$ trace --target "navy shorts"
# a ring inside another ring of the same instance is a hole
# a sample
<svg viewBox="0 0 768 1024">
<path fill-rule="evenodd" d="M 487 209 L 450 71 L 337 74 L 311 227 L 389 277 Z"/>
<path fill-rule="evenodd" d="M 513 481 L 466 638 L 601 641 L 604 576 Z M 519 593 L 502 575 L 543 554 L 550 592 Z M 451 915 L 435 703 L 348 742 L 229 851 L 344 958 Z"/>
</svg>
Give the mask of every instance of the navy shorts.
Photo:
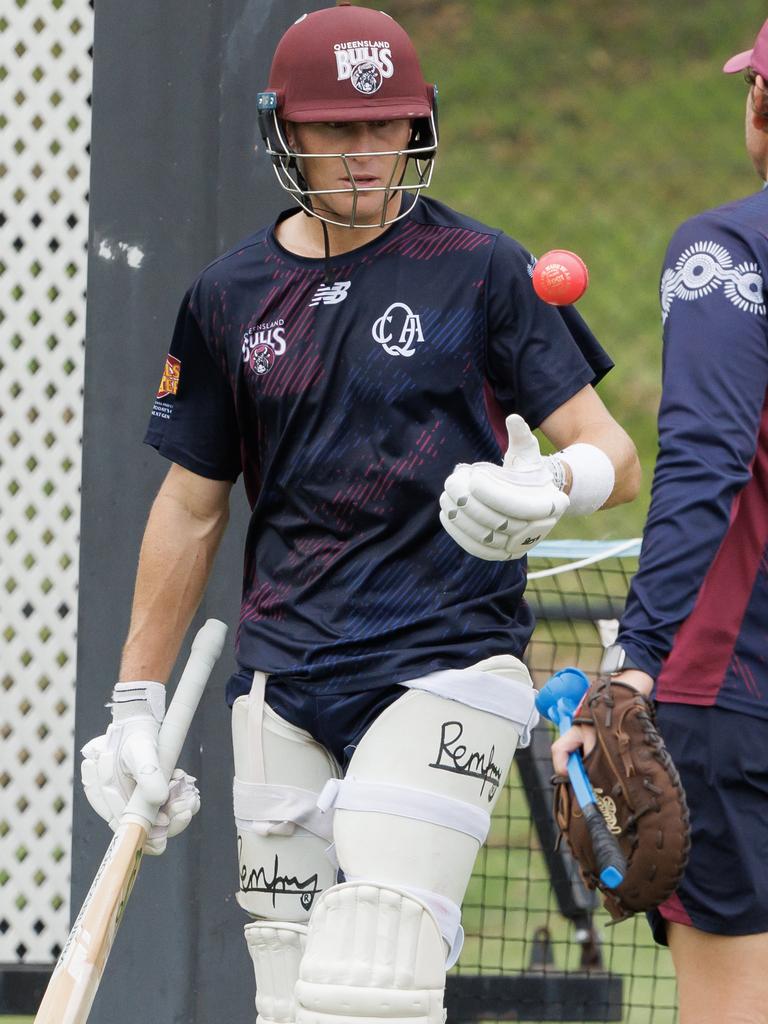
<svg viewBox="0 0 768 1024">
<path fill-rule="evenodd" d="M 333 754 L 344 770 L 361 738 L 376 718 L 393 702 L 408 691 L 405 687 L 396 685 L 353 693 L 337 693 L 315 694 L 309 686 L 305 689 L 294 684 L 266 683 L 266 703 L 282 718 L 304 730 Z"/>
<path fill-rule="evenodd" d="M 333 755 L 344 770 L 347 766 L 356 746 L 373 721 L 393 702 L 408 691 L 405 687 L 396 685 L 350 693 L 317 693 L 316 688 L 292 683 L 267 683 L 265 693 L 266 703 L 282 718 L 307 732 Z M 233 678 L 241 693 L 251 688 L 242 671 Z"/>
<path fill-rule="evenodd" d="M 768 720 L 713 707 L 663 703 L 657 704 L 657 724 L 680 775 L 690 810 L 692 843 L 688 866 L 676 893 L 648 916 L 656 941 L 666 946 L 666 920 L 686 924 L 708 933 L 735 936 L 768 932 Z"/>
</svg>

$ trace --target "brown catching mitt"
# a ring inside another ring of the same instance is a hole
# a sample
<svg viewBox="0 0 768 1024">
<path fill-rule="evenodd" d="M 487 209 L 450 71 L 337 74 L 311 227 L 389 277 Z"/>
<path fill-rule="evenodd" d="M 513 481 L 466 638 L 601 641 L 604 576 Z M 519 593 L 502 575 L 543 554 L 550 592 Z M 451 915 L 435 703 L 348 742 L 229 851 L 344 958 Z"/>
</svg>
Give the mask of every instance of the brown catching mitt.
<svg viewBox="0 0 768 1024">
<path fill-rule="evenodd" d="M 628 865 L 623 882 L 614 890 L 602 885 L 587 825 L 567 777 L 555 777 L 555 817 L 588 886 L 602 889 L 605 907 L 616 922 L 658 906 L 674 892 L 682 876 L 690 848 L 689 813 L 679 776 L 655 724 L 653 705 L 633 687 L 600 675 L 587 692 L 573 723 L 594 725 L 597 745 L 583 762 L 608 829 L 615 835 Z"/>
</svg>

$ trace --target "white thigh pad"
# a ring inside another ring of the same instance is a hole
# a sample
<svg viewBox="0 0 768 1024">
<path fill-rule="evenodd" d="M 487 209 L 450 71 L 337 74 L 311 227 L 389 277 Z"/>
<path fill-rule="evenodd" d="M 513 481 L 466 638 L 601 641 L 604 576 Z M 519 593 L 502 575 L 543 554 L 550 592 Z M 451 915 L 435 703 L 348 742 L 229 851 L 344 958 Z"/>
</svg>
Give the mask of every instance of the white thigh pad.
<svg viewBox="0 0 768 1024">
<path fill-rule="evenodd" d="M 514 659 L 515 676 L 499 681 L 514 697 L 519 689 L 521 710 L 510 718 L 417 688 L 419 680 L 408 682 L 409 692 L 390 705 L 365 733 L 353 756 L 344 781 L 328 783 L 319 805 L 335 807 L 333 830 L 339 864 L 346 878 L 402 887 L 424 900 L 438 920 L 449 952 L 448 965 L 456 960 L 461 945 L 459 911 L 477 854 L 490 826 L 490 815 L 504 783 L 521 734 L 525 734 L 533 705 L 533 692 L 527 671 Z M 466 671 L 474 689 L 482 687 L 484 672 L 499 676 L 498 658 Z"/>
<path fill-rule="evenodd" d="M 303 730 L 289 724 L 263 703 L 263 676 L 261 685 L 255 683 L 251 694 L 236 699 L 232 713 L 235 778 L 234 783 L 234 807 L 237 826 L 240 884 L 237 901 L 252 916 L 283 922 L 306 922 L 317 895 L 336 882 L 336 867 L 327 853 L 331 840 L 331 823 L 316 808 L 317 796 L 327 781 L 340 773 L 330 753 Z"/>
<path fill-rule="evenodd" d="M 380 886 L 356 882 L 342 884 L 325 891 L 319 898 L 309 923 L 306 950 L 302 959 L 296 990 L 296 1024 L 394 1024 L 443 1024 L 445 1017 L 443 1006 L 445 979 L 444 949 L 439 929 L 427 906 L 404 889 L 394 886 Z"/>
</svg>

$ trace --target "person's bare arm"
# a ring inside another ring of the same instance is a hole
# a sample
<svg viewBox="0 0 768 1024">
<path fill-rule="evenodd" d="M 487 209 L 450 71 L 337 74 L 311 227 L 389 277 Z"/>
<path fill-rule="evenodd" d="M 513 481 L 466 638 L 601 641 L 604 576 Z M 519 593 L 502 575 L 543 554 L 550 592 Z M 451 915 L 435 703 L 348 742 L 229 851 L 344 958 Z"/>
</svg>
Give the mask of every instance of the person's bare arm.
<svg viewBox="0 0 768 1024">
<path fill-rule="evenodd" d="M 615 480 L 613 491 L 602 507 L 607 508 L 631 501 L 637 496 L 640 484 L 641 469 L 634 443 L 609 412 L 593 388 L 588 385 L 564 403 L 540 424 L 540 429 L 558 450 L 577 443 L 591 444 L 599 448 L 608 456 L 615 470 Z M 570 471 L 566 457 L 563 461 L 566 468 L 565 492 L 570 493 Z"/>
<path fill-rule="evenodd" d="M 129 631 L 123 652 L 119 676 L 120 681 L 149 680 L 166 682 L 176 660 L 180 646 L 201 599 L 222 537 L 229 518 L 229 498 L 232 482 L 208 479 L 174 464 L 170 469 L 152 506 L 141 546 Z"/>
</svg>

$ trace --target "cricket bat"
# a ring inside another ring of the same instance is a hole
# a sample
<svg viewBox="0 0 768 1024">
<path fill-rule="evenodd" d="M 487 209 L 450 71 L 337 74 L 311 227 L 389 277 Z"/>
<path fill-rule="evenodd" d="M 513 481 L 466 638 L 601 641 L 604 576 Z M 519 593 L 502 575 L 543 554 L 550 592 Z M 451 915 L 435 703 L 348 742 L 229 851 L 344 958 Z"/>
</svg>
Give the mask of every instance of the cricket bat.
<svg viewBox="0 0 768 1024">
<path fill-rule="evenodd" d="M 85 1024 L 138 871 L 146 838 L 154 823 L 158 808 L 147 803 L 136 791 L 127 804 L 118 828 L 96 874 L 55 967 L 35 1020 L 35 1024 Z M 227 629 L 224 623 L 210 618 L 196 634 L 190 655 L 160 729 L 158 743 L 160 765 L 167 780 L 175 768 L 187 733 L 214 664 L 222 651 Z"/>
</svg>

